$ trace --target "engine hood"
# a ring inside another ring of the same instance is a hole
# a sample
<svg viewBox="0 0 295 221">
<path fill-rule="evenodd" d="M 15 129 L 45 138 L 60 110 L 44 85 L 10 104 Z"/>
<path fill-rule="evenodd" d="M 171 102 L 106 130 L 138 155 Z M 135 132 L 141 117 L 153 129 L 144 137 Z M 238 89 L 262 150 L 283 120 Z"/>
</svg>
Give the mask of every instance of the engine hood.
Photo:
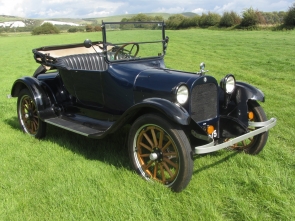
<svg viewBox="0 0 295 221">
<path fill-rule="evenodd" d="M 195 81 L 199 79 L 205 77 L 196 74 L 174 70 L 157 68 L 150 68 L 152 69 L 147 69 L 143 71 L 138 74 L 135 80 L 134 87 L 134 94 L 135 104 L 143 100 L 148 98 L 155 97 L 163 98 L 169 100 L 173 102 L 175 98 L 174 89 L 179 85 L 184 83 L 190 88 Z"/>
</svg>

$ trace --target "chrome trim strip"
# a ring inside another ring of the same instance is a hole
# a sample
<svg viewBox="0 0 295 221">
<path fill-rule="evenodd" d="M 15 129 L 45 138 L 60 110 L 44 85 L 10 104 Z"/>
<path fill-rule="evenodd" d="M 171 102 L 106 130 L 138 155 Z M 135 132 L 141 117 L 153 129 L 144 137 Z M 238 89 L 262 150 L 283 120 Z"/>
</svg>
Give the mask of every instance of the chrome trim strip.
<svg viewBox="0 0 295 221">
<path fill-rule="evenodd" d="M 267 131 L 276 125 L 277 119 L 275 118 L 271 118 L 270 120 L 263 122 L 257 122 L 249 123 L 249 126 L 262 127 L 260 128 L 240 136 L 232 139 L 228 141 L 221 144 L 215 145 L 214 146 L 214 141 L 208 144 L 200 146 L 195 147 L 195 154 L 201 154 L 213 152 L 219 150 L 233 145 L 250 137 L 252 137 L 259 134 Z"/>
</svg>

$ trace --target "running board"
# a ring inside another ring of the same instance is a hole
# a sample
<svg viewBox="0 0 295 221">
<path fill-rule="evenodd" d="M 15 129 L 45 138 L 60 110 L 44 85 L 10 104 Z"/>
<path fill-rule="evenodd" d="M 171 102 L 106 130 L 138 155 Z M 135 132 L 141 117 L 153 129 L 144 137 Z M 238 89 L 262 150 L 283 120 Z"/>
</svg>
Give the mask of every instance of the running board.
<svg viewBox="0 0 295 221">
<path fill-rule="evenodd" d="M 85 136 L 90 137 L 98 137 L 103 134 L 108 129 L 102 126 L 100 129 L 99 127 L 95 128 L 84 125 L 82 123 L 78 122 L 76 122 L 62 118 L 58 117 L 54 118 L 46 119 L 45 122 L 47 123 L 56 126 L 75 133 Z"/>
</svg>

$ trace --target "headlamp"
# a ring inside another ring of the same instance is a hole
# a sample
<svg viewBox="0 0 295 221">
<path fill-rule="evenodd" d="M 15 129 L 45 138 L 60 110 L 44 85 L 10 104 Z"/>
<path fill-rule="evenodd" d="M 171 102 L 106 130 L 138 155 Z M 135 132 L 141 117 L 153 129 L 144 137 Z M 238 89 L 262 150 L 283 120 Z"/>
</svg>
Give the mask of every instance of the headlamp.
<svg viewBox="0 0 295 221">
<path fill-rule="evenodd" d="M 236 86 L 236 82 L 234 76 L 231 74 L 229 74 L 222 79 L 220 83 L 220 87 L 228 94 L 232 94 L 234 91 Z"/>
<path fill-rule="evenodd" d="M 188 96 L 189 94 L 188 89 L 186 85 L 181 85 L 177 88 L 176 95 L 176 99 L 178 103 L 182 105 L 183 104 L 188 100 Z"/>
</svg>

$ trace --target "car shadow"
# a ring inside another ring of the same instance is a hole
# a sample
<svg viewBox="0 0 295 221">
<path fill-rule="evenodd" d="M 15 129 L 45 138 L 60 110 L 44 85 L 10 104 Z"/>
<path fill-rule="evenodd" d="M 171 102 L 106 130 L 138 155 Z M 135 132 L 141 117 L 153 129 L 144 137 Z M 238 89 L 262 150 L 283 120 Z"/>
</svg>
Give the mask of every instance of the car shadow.
<svg viewBox="0 0 295 221">
<path fill-rule="evenodd" d="M 240 153 L 236 151 L 233 152 L 229 155 L 228 155 L 225 157 L 215 162 L 204 166 L 194 171 L 193 174 L 197 174 L 201 172 L 210 168 L 215 167 L 227 161 L 231 158 L 237 155 L 238 154 Z M 196 155 L 198 156 L 194 157 L 194 160 L 196 160 L 200 158 L 204 157 L 208 154 L 203 154 L 205 155 Z M 219 152 L 215 152 L 213 153 L 207 153 L 210 154 L 212 156 L 217 155 L 218 155 L 218 156 L 222 154 L 222 155 L 224 154 Z"/>
<path fill-rule="evenodd" d="M 90 160 L 96 160 L 101 161 L 114 166 L 118 168 L 124 168 L 133 171 L 130 162 L 128 154 L 128 149 L 127 145 L 128 135 L 130 127 L 126 126 L 121 129 L 115 133 L 109 135 L 102 139 L 91 139 L 57 127 L 51 125 L 47 125 L 46 137 L 41 140 L 53 142 L 57 144 L 61 147 L 69 150 L 84 157 L 85 159 Z M 225 162 L 239 153 L 238 152 L 234 152 L 225 157 L 213 163 L 194 170 L 193 174 L 197 174 L 203 171 L 208 169 L 219 165 Z M 16 130 L 21 131 L 17 117 L 13 117 L 13 118 L 5 120 L 6 123 Z M 193 157 L 195 161 L 209 154 L 203 154 L 201 155 L 196 155 Z M 212 156 L 219 156 L 224 154 L 220 152 L 215 152 L 213 153 L 208 153 Z"/>
<path fill-rule="evenodd" d="M 129 161 L 128 151 L 127 146 L 127 142 L 129 127 L 124 127 L 115 133 L 111 134 L 107 136 L 103 139 L 91 139 L 57 127 L 51 125 L 47 125 L 46 137 L 41 140 L 53 142 L 57 144 L 61 147 L 69 150 L 84 157 L 85 159 L 90 160 L 96 160 L 100 161 L 105 162 L 116 167 L 122 167 L 129 170 L 132 170 Z M 12 128 L 21 132 L 17 117 L 5 120 L 5 122 Z"/>
</svg>

